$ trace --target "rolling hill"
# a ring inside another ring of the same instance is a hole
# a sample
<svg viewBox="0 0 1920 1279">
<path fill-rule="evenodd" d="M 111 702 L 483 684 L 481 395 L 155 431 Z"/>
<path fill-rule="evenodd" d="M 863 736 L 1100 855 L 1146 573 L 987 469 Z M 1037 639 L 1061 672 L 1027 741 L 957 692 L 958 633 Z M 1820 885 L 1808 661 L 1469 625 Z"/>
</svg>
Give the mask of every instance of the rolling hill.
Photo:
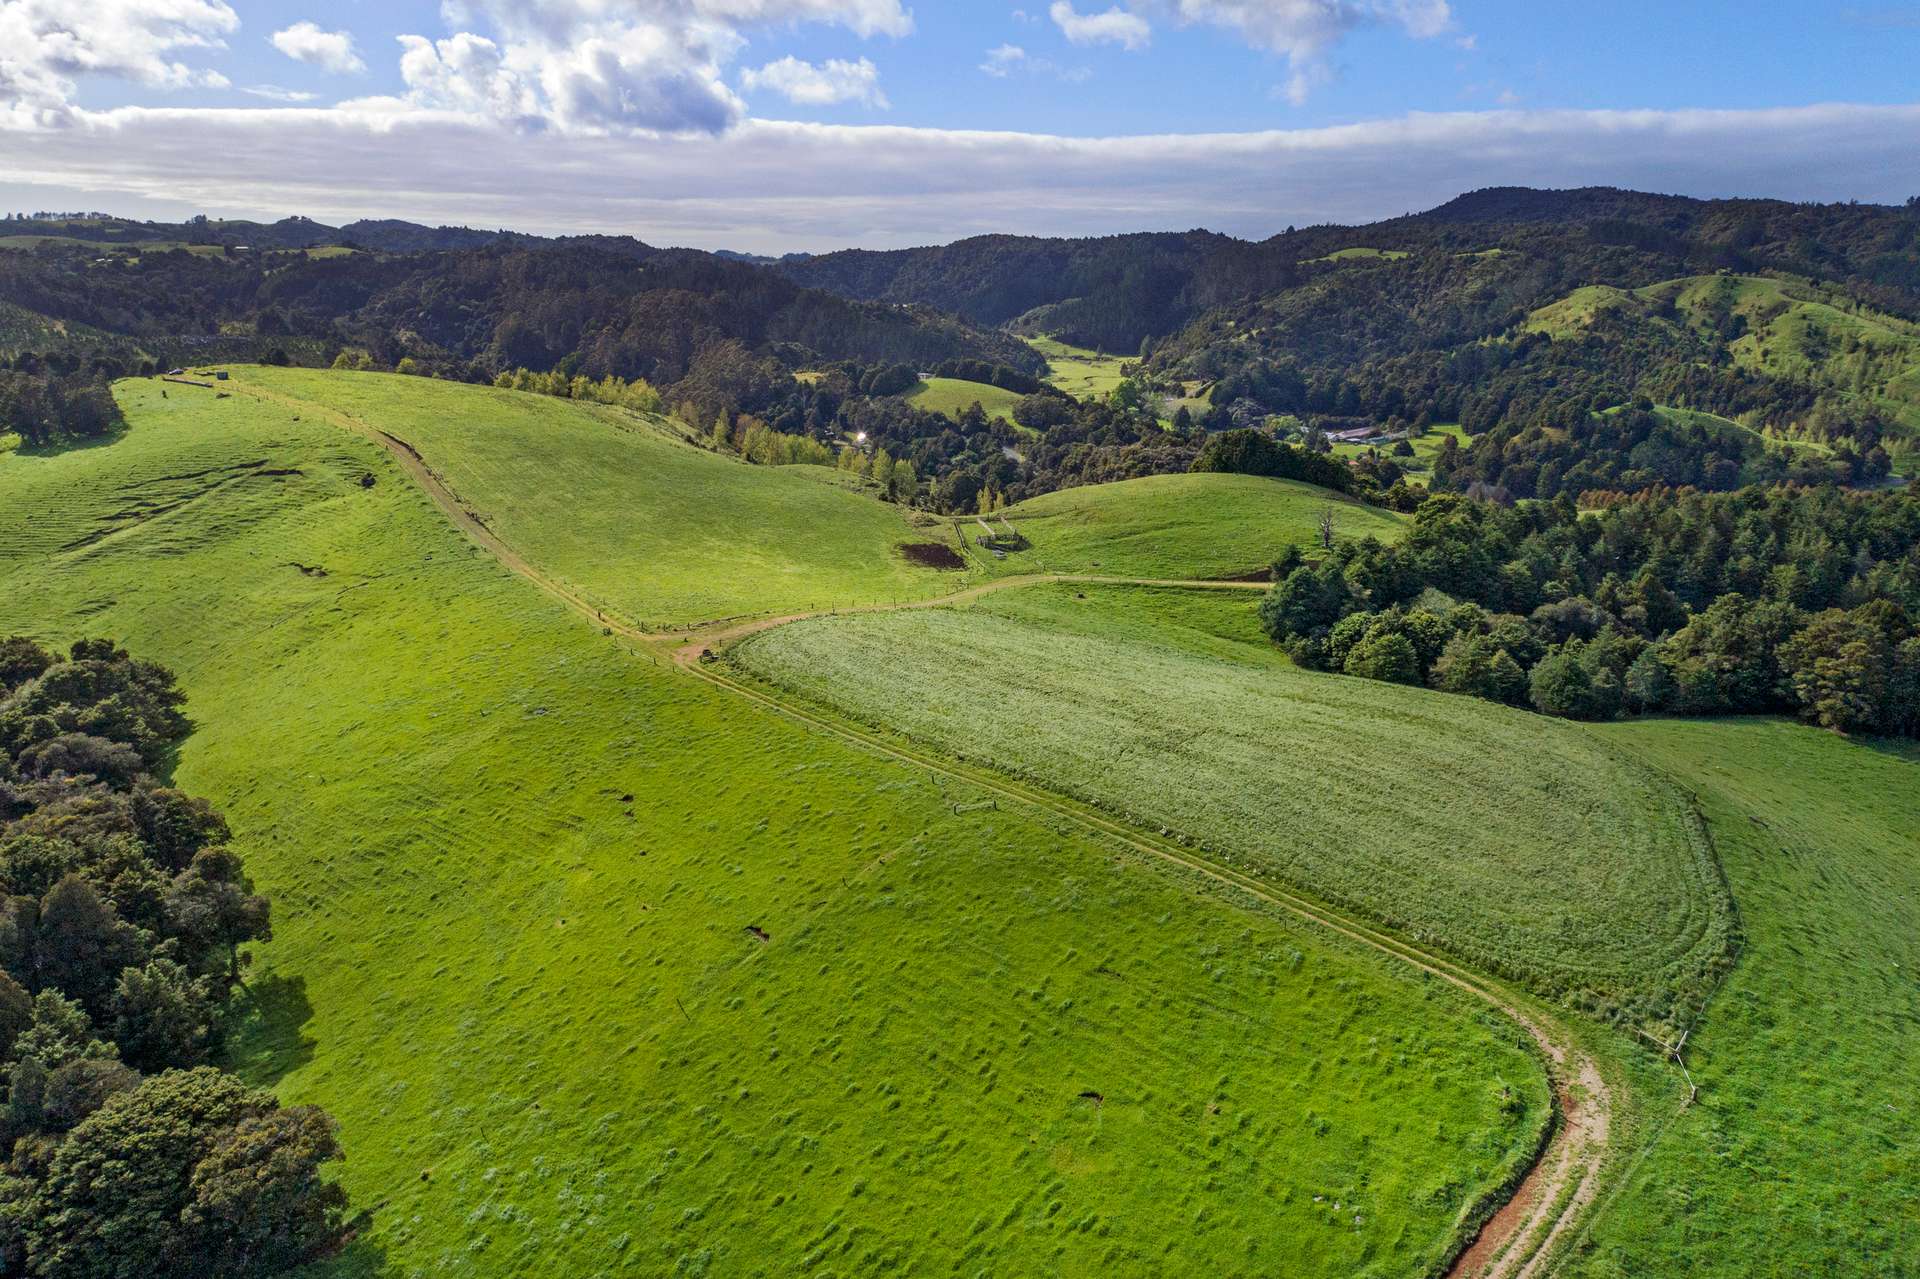
<svg viewBox="0 0 1920 1279">
<path fill-rule="evenodd" d="M 1092 802 L 1144 825 L 1180 830 L 1234 863 L 1397 928 L 1412 938 L 1549 995 L 1631 1021 L 1679 1017 L 1702 1000 L 1728 959 L 1734 921 L 1709 848 L 1679 790 L 1576 728 L 1490 704 L 1368 681 L 1273 669 L 1188 651 L 1182 631 L 1139 632 L 1122 611 L 1063 607 L 1059 592 L 1099 588 L 1048 587 L 1057 605 L 1037 618 L 1026 613 L 1035 591 L 996 595 L 966 608 L 815 618 L 750 638 L 734 651 L 750 673 L 850 714 Z"/>
<path fill-rule="evenodd" d="M 1537 1063 L 1513 1025 L 1392 958 L 1223 889 L 1186 881 L 1082 833 L 757 709 L 600 632 L 457 533 L 389 452 L 333 417 L 366 411 L 373 430 L 419 431 L 407 379 L 283 374 L 304 403 L 122 382 L 129 431 L 103 447 L 0 459 L 0 631 L 113 635 L 170 663 L 187 686 L 198 731 L 181 752 L 176 780 L 224 807 L 276 915 L 232 1065 L 290 1100 L 324 1103 L 342 1122 L 344 1182 L 369 1216 L 325 1275 L 603 1273 L 611 1256 L 644 1273 L 697 1264 L 734 1273 L 971 1266 L 1010 1271 L 1268 1267 L 1295 1275 L 1434 1270 L 1537 1148 L 1549 1110 Z M 750 523 L 750 510 L 629 509 L 689 541 L 713 518 Z M 520 410 L 492 392 L 438 387 L 455 416 L 481 422 Z M 577 511 L 528 499 L 499 527 L 532 536 Z M 528 428 L 566 436 L 568 415 L 529 411 Z M 735 503 L 792 499 L 784 487 L 735 490 Z M 536 490 L 549 473 L 524 465 L 510 474 Z"/>
<path fill-rule="evenodd" d="M 750 466 L 694 447 L 666 426 L 626 411 L 519 392 L 463 386 L 431 379 L 254 367 L 236 373 L 241 391 L 256 390 L 289 414 L 343 418 L 403 438 L 494 533 L 616 617 L 651 629 L 724 616 L 850 605 L 929 595 L 952 587 L 953 574 L 917 566 L 902 555 L 902 545 L 944 541 L 941 530 L 913 527 L 900 508 L 775 467 Z"/>
<path fill-rule="evenodd" d="M 989 517 L 955 521 L 980 566 L 994 573 L 1063 572 L 1162 578 L 1264 578 L 1273 559 L 1287 546 L 1316 547 L 1321 513 L 1331 505 L 1337 537 L 1375 537 L 1388 542 L 1399 540 L 1407 523 L 1403 517 L 1297 481 L 1228 474 L 1181 474 L 1147 477 L 1062 490 L 1020 503 Z M 976 544 L 989 529 L 1002 534 L 1010 527 L 1029 542 L 1029 547 L 995 559 Z"/>
</svg>

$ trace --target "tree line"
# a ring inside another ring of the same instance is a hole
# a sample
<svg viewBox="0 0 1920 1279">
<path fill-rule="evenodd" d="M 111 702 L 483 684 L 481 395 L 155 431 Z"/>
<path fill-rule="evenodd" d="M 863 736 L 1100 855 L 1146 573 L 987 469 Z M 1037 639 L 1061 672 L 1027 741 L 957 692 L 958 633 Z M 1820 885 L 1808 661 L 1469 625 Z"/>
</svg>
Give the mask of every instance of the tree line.
<svg viewBox="0 0 1920 1279">
<path fill-rule="evenodd" d="M 1260 607 L 1263 626 L 1301 666 L 1473 695 L 1568 718 L 1595 720 L 1646 714 L 1716 715 L 1787 712 L 1831 729 L 1872 734 L 1920 736 L 1920 494 L 1782 485 L 1723 494 L 1655 489 L 1621 499 L 1598 515 L 1582 515 L 1568 497 L 1509 508 L 1438 494 L 1419 506 L 1405 542 L 1345 541 L 1315 564 L 1293 551 L 1274 566 L 1275 585 Z"/>
<path fill-rule="evenodd" d="M 253 1279 L 279 1273 L 331 1249 L 340 1237 L 346 1201 L 321 1170 L 340 1155 L 333 1121 L 315 1106 L 285 1107 L 215 1067 L 236 1013 L 250 943 L 271 937 L 270 904 L 254 890 L 219 812 L 159 780 L 172 749 L 189 731 L 172 673 L 105 640 L 81 640 L 59 655 L 22 636 L 0 640 L 0 1077 L 6 1085 L 0 1140 L 0 1274 L 38 1279 L 149 1276 L 159 1279 Z"/>
</svg>

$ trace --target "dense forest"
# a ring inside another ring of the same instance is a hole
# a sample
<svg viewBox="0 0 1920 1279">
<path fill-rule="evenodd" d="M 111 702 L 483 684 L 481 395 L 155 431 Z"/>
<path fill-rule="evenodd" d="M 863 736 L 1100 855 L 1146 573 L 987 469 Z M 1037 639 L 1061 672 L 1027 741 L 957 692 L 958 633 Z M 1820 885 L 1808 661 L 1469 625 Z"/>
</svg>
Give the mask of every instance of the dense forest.
<svg viewBox="0 0 1920 1279">
<path fill-rule="evenodd" d="M 102 640 L 81 640 L 62 656 L 16 636 L 0 641 L 0 1066 L 6 1087 L 0 1130 L 0 1275 L 37 1277 L 147 1275 L 170 1279 L 249 1279 L 278 1273 L 329 1248 L 339 1239 L 345 1200 L 320 1169 L 340 1155 L 331 1118 L 314 1107 L 284 1107 L 214 1067 L 234 1016 L 250 942 L 271 937 L 269 903 L 255 892 L 218 812 L 160 780 L 173 750 L 189 729 L 172 673 Z"/>
<path fill-rule="evenodd" d="M 1041 362 L 1025 345 L 1008 336 L 979 330 L 930 310 L 853 302 L 796 285 L 774 272 L 700 253 L 566 244 L 533 247 L 512 245 L 408 255 L 357 253 L 321 258 L 282 254 L 199 254 L 179 249 L 103 258 L 82 247 L 54 245 L 31 252 L 0 252 L 0 300 L 59 325 L 69 347 L 103 355 L 131 371 L 145 358 L 159 363 L 264 357 L 278 350 L 308 364 L 350 346 L 388 369 L 409 358 L 424 370 L 465 380 L 485 380 L 518 366 L 674 383 L 710 348 L 730 341 L 781 359 L 790 369 L 839 358 L 932 365 L 947 360 L 975 360 L 1037 373 Z"/>
<path fill-rule="evenodd" d="M 1693 200 L 1603 189 L 1551 193 L 1508 189 L 1473 193 L 1434 210 L 1365 227 L 1296 228 L 1256 244 L 1202 231 L 1065 241 L 990 235 L 939 248 L 764 259 L 655 248 L 624 236 L 557 239 L 401 223 L 137 223 L 97 218 L 31 224 L 68 237 L 0 257 L 0 426 L 32 443 L 112 429 L 104 381 L 171 365 L 245 359 L 377 369 L 528 387 L 676 414 L 698 435 L 756 460 L 829 457 L 852 443 L 912 466 L 913 484 L 886 477 L 890 495 L 948 512 L 1079 484 L 1190 468 L 1219 433 L 1248 430 L 1324 455 L 1333 435 L 1368 435 L 1380 446 L 1320 480 L 1404 511 L 1426 486 L 1504 502 L 1572 496 L 1579 503 L 1670 487 L 1726 492 L 1757 484 L 1883 486 L 1920 456 L 1920 208 Z M 1044 383 L 1045 362 L 1020 336 L 1043 333 L 1128 356 L 1118 388 L 1076 401 Z M 962 378 L 1023 397 L 1010 416 L 925 411 L 911 397 L 923 376 Z M 1403 468 L 1421 434 L 1457 423 L 1416 477 Z"/>
<path fill-rule="evenodd" d="M 1276 585 L 1261 607 L 1265 628 L 1301 665 L 1482 697 L 1574 719 L 1610 719 L 1623 714 L 1709 715 L 1790 712 L 1832 729 L 1894 735 L 1920 735 L 1920 504 L 1913 491 L 1865 494 L 1782 485 L 1721 494 L 1655 489 L 1621 499 L 1597 515 L 1583 515 L 1567 497 L 1508 508 L 1437 494 L 1420 505 L 1405 543 L 1343 542 L 1315 565 L 1293 555 L 1275 566 Z"/>
</svg>

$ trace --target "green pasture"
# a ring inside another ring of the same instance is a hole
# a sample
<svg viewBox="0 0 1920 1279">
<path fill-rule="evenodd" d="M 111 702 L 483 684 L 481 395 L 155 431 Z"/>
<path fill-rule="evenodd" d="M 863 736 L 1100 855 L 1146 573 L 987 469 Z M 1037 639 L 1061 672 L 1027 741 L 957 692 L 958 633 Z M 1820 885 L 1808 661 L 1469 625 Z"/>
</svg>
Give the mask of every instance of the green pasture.
<svg viewBox="0 0 1920 1279">
<path fill-rule="evenodd" d="M 906 398 L 917 408 L 955 418 L 975 403 L 979 403 L 989 418 L 996 418 L 1012 423 L 1013 408 L 1022 397 L 1017 393 L 989 384 L 954 378 L 926 377 L 907 393 Z"/>
<path fill-rule="evenodd" d="M 1048 361 L 1047 381 L 1077 399 L 1102 398 L 1111 393 L 1125 378 L 1120 367 L 1132 359 L 1132 355 L 1113 355 L 1085 348 L 1072 346 L 1049 337 L 1027 338 L 1029 345 Z"/>
<path fill-rule="evenodd" d="M 1322 509 L 1332 502 L 1336 537 L 1375 537 L 1391 543 L 1403 535 L 1407 517 L 1364 505 L 1331 491 L 1295 481 L 1240 475 L 1204 473 L 1152 476 L 1050 492 L 983 519 L 998 533 L 1010 527 L 1030 541 L 1030 548 L 995 560 L 974 543 L 985 534 L 980 520 L 963 517 L 957 521 L 975 560 L 994 573 L 1064 572 L 1177 579 L 1264 577 L 1277 554 L 1288 545 L 1317 547 Z"/>
<path fill-rule="evenodd" d="M 0 633 L 112 635 L 178 670 L 197 730 L 181 751 L 175 780 L 225 809 L 256 882 L 275 901 L 274 936 L 247 977 L 250 1012 L 232 1064 L 290 1101 L 323 1103 L 342 1123 L 342 1178 L 368 1221 L 322 1276 L 901 1273 L 1407 1275 L 1433 1268 L 1464 1210 L 1532 1150 L 1547 1110 L 1538 1067 L 1511 1025 L 1402 965 L 949 782 L 803 728 L 624 649 L 459 537 L 387 453 L 306 410 L 121 382 L 131 430 L 109 446 L 0 459 Z M 498 394 L 461 388 L 444 400 L 385 394 L 388 379 L 312 373 L 273 383 L 354 412 L 397 407 L 381 427 L 440 441 L 408 412 L 499 421 Z M 529 411 L 527 424 L 567 437 L 569 415 Z M 680 537 L 725 513 L 684 511 Z"/>
<path fill-rule="evenodd" d="M 1666 771 L 1697 793 L 1740 910 L 1745 938 L 1738 963 L 1687 1041 L 1686 1061 L 1701 1090 L 1698 1104 L 1675 1117 L 1588 1234 L 1568 1270 L 1580 1279 L 1657 1275 L 1766 1279 L 1811 1275 L 1911 1276 L 1920 1257 L 1920 1109 L 1914 1089 L 1914 1063 L 1920 1060 L 1920 754 L 1912 747 L 1859 742 L 1783 721 L 1639 721 L 1600 728 L 1600 737 Z"/>
<path fill-rule="evenodd" d="M 1431 471 L 1433 460 L 1442 449 L 1444 439 L 1452 437 L 1464 448 L 1472 439 L 1458 424 L 1433 424 L 1425 434 L 1411 441 L 1414 451 L 1413 457 L 1399 457 L 1392 454 L 1392 445 L 1365 445 L 1338 443 L 1332 445 L 1333 456 L 1344 458 L 1356 458 L 1376 449 L 1390 458 L 1410 475 L 1423 475 Z"/>
<path fill-rule="evenodd" d="M 1376 247 L 1354 246 L 1337 250 L 1318 258 L 1305 260 L 1310 263 L 1339 263 L 1358 260 L 1375 261 L 1394 261 L 1403 260 L 1411 255 L 1405 250 L 1383 250 Z"/>
<path fill-rule="evenodd" d="M 1031 613 L 1049 594 L 1028 590 L 988 596 L 972 607 L 815 619 L 752 637 L 734 651 L 746 670 L 803 696 L 1132 818 L 1192 836 L 1230 862 L 1386 923 L 1417 941 L 1601 1015 L 1656 1020 L 1701 995 L 1727 953 L 1731 922 L 1724 892 L 1683 793 L 1580 727 L 1474 700 L 1369 681 L 1256 666 L 1231 655 L 1201 651 L 1110 610 L 1086 610 L 1079 626 L 1061 593 L 1096 598 L 1102 587 L 1051 586 L 1053 605 Z"/>
<path fill-rule="evenodd" d="M 431 468 L 507 543 L 614 615 L 650 627 L 754 613 L 803 610 L 933 595 L 956 589 L 960 575 L 915 567 L 901 556 L 899 546 L 941 536 L 909 525 L 901 508 L 773 467 L 762 467 L 697 448 L 623 410 L 526 393 L 392 375 L 249 367 L 234 374 L 242 383 L 284 398 L 288 417 L 310 403 L 378 426 L 417 448 Z"/>
</svg>

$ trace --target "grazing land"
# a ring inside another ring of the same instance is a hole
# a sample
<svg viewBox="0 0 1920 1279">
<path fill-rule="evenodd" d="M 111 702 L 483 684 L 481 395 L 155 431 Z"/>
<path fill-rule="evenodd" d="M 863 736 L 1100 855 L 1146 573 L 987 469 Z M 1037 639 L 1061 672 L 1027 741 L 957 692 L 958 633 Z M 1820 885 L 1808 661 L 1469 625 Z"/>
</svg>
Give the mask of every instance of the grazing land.
<svg viewBox="0 0 1920 1279">
<path fill-rule="evenodd" d="M 1859 742 L 1780 720 L 1726 720 L 1713 722 L 1653 721 L 1603 727 L 1602 737 L 1666 770 L 1698 793 L 1742 916 L 1745 941 L 1739 962 L 1687 1041 L 1686 1055 L 1701 1101 L 1674 1120 L 1594 1227 L 1569 1270 L 1584 1279 L 1677 1274 L 1720 1277 L 1909 1274 L 1920 1247 L 1914 1188 L 1920 1181 L 1920 1114 L 1913 1087 L 1913 1064 L 1920 1056 L 1920 759 L 1913 747 Z"/>
<path fill-rule="evenodd" d="M 389 375 L 250 368 L 235 372 L 242 383 L 277 397 L 288 413 L 340 413 L 404 439 L 495 534 L 615 616 L 645 627 L 680 624 L 714 617 L 862 604 L 931 595 L 953 588 L 953 574 L 915 567 L 898 549 L 931 536 L 910 526 L 900 509 L 775 467 L 754 467 L 693 447 L 666 426 L 624 411 L 537 395 Z"/>
<path fill-rule="evenodd" d="M 1423 475 L 1430 472 L 1434 458 L 1444 446 L 1444 440 L 1451 436 L 1461 447 L 1470 442 L 1470 437 L 1456 424 L 1435 424 L 1423 435 L 1410 441 L 1415 452 L 1412 457 L 1392 456 L 1389 452 L 1391 445 L 1383 446 L 1335 443 L 1332 447 L 1333 456 L 1344 458 L 1356 458 L 1376 449 L 1389 455 L 1405 471 L 1413 475 Z"/>
<path fill-rule="evenodd" d="M 1018 393 L 985 383 L 945 377 L 927 377 L 906 394 L 908 401 L 918 408 L 956 418 L 973 404 L 979 403 L 989 418 L 996 418 L 1012 423 L 1013 408 L 1022 397 Z"/>
<path fill-rule="evenodd" d="M 750 638 L 735 650 L 746 670 L 817 701 L 1150 824 L 1186 833 L 1234 863 L 1382 921 L 1416 940 L 1604 1015 L 1656 1021 L 1700 999 L 1725 961 L 1733 921 L 1708 848 L 1680 791 L 1583 730 L 1508 708 L 1375 682 L 1248 666 L 1167 643 L 1105 610 L 1074 627 L 1057 604 L 1042 618 L 1027 615 L 1031 591 L 992 596 L 971 607 L 808 620 Z"/>
<path fill-rule="evenodd" d="M 997 573 L 1065 572 L 1160 578 L 1264 578 L 1274 558 L 1287 546 L 1317 547 L 1321 513 L 1331 503 L 1337 538 L 1371 537 L 1398 542 L 1408 521 L 1402 516 L 1296 481 L 1242 475 L 1206 473 L 1154 476 L 1056 491 L 1013 506 L 986 521 L 998 532 L 1011 525 L 1031 546 L 997 561 L 983 554 L 973 541 L 984 534 L 979 520 L 963 518 L 956 521 L 976 557 Z"/>
<path fill-rule="evenodd" d="M 1351 261 L 1395 261 L 1407 259 L 1411 255 L 1405 250 L 1383 250 L 1375 247 L 1361 246 L 1354 246 L 1336 250 L 1320 257 L 1307 260 L 1314 263 L 1339 263 Z"/>
<path fill-rule="evenodd" d="M 1396 961 L 1154 867 L 1039 817 L 987 805 L 979 792 L 819 735 L 625 650 L 460 537 L 387 453 L 311 411 L 136 382 L 118 386 L 131 429 L 108 446 L 0 459 L 0 632 L 116 634 L 177 668 L 198 730 L 181 751 L 177 780 L 223 807 L 277 918 L 249 982 L 257 1006 L 233 1065 L 291 1101 L 323 1103 L 342 1122 L 343 1180 L 370 1220 L 328 1276 L 945 1270 L 1407 1275 L 1438 1266 L 1465 1211 L 1532 1154 L 1547 1112 L 1539 1068 L 1511 1023 Z M 273 384 L 354 413 L 376 410 L 381 379 L 316 374 Z M 497 393 L 452 388 L 445 408 L 483 420 Z M 379 429 L 418 431 L 403 411 Z"/>
<path fill-rule="evenodd" d="M 1049 337 L 1030 338 L 1027 343 L 1048 361 L 1047 381 L 1077 399 L 1103 398 L 1112 392 L 1125 378 L 1122 367 L 1127 357 L 1070 345 Z"/>
</svg>

